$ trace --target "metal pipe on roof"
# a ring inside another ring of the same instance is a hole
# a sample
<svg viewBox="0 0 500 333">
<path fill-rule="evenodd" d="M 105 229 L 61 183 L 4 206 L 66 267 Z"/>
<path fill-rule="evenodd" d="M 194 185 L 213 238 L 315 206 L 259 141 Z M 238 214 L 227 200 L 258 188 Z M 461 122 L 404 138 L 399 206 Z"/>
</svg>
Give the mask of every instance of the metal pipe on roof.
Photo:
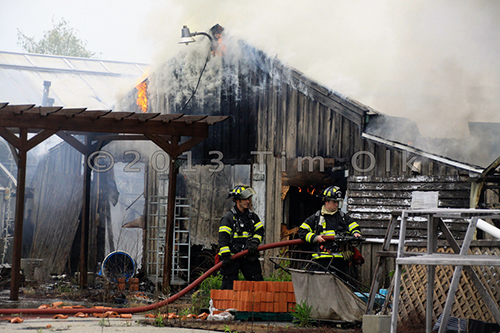
<svg viewBox="0 0 500 333">
<path fill-rule="evenodd" d="M 53 106 L 54 102 L 54 98 L 49 98 L 50 87 L 51 85 L 51 81 L 45 81 L 43 82 L 44 90 L 43 88 L 42 106 Z"/>
</svg>

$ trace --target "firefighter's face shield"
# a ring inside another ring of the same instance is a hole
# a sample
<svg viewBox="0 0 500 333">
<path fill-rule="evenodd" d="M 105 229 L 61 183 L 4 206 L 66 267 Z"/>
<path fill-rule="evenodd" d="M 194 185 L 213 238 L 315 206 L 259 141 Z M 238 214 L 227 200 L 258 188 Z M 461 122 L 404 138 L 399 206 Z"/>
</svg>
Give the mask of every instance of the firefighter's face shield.
<svg viewBox="0 0 500 333">
<path fill-rule="evenodd" d="M 343 203 L 343 199 L 325 199 L 325 204 L 328 202 L 338 202 L 338 207 L 337 209 L 341 210 Z"/>
<path fill-rule="evenodd" d="M 245 200 L 250 198 L 257 193 L 250 187 L 248 187 L 240 193 L 239 194 L 238 199 L 240 199 Z"/>
</svg>

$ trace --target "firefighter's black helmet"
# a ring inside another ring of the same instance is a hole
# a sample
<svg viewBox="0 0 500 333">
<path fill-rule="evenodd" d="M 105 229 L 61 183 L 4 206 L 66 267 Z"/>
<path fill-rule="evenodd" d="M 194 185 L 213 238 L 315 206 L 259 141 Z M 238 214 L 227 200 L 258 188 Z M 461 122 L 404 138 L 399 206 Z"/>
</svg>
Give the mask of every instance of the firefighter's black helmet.
<svg viewBox="0 0 500 333">
<path fill-rule="evenodd" d="M 325 201 L 341 201 L 343 200 L 343 196 L 342 192 L 338 186 L 330 186 L 319 192 L 321 193 L 316 196 L 321 198 Z"/>
<path fill-rule="evenodd" d="M 242 185 L 236 185 L 229 193 L 228 198 L 230 198 L 234 200 L 242 200 L 247 199 L 251 197 L 256 193 L 250 186 Z"/>
</svg>

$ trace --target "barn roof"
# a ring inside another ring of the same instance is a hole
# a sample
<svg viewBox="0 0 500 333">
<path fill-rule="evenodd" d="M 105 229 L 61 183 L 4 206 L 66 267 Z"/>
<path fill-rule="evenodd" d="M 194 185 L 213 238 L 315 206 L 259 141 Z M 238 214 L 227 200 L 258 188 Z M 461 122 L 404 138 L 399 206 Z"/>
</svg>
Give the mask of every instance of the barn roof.
<svg viewBox="0 0 500 333">
<path fill-rule="evenodd" d="M 396 141 L 388 140 L 384 138 L 371 134 L 367 133 L 362 133 L 362 137 L 385 146 L 395 148 L 439 162 L 447 165 L 469 171 L 474 173 L 481 174 L 485 170 L 481 167 L 476 165 L 465 163 L 440 155 L 428 152 L 407 144 L 401 143 Z"/>
<path fill-rule="evenodd" d="M 364 130 L 365 138 L 372 136 L 384 141 L 400 145 L 403 150 L 419 152 L 442 158 L 450 163 L 447 165 L 453 165 L 453 161 L 472 166 L 477 169 L 485 168 L 493 162 L 500 154 L 500 139 L 497 138 L 500 131 L 500 123 L 469 122 L 470 135 L 465 137 L 455 138 L 427 137 L 421 135 L 415 122 L 407 118 L 390 116 L 382 114 L 378 114 L 370 119 Z"/>
</svg>

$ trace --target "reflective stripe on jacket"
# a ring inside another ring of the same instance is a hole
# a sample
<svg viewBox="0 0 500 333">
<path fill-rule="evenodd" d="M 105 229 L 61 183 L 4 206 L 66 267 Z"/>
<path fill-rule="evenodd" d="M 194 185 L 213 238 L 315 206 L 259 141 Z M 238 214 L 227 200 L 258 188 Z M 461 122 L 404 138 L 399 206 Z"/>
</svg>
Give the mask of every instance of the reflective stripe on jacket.
<svg viewBox="0 0 500 333">
<path fill-rule="evenodd" d="M 244 250 L 249 239 L 254 239 L 258 240 L 259 244 L 262 243 L 264 235 L 264 225 L 253 211 L 247 210 L 242 213 L 234 206 L 230 211 L 223 216 L 220 222 L 219 233 L 219 256 L 234 254 Z"/>
<path fill-rule="evenodd" d="M 328 258 L 343 258 L 342 252 L 340 252 L 336 243 L 332 242 L 321 243 L 327 251 L 321 250 L 319 244 L 315 243 L 315 240 L 318 235 L 327 236 L 335 236 L 338 234 L 343 234 L 354 235 L 354 233 L 361 233 L 361 231 L 358 223 L 353 220 L 350 216 L 340 211 L 333 214 L 328 214 L 322 215 L 320 210 L 306 219 L 299 228 L 298 234 L 301 239 L 307 242 L 316 244 L 316 252 L 312 256 L 313 259 Z"/>
</svg>

